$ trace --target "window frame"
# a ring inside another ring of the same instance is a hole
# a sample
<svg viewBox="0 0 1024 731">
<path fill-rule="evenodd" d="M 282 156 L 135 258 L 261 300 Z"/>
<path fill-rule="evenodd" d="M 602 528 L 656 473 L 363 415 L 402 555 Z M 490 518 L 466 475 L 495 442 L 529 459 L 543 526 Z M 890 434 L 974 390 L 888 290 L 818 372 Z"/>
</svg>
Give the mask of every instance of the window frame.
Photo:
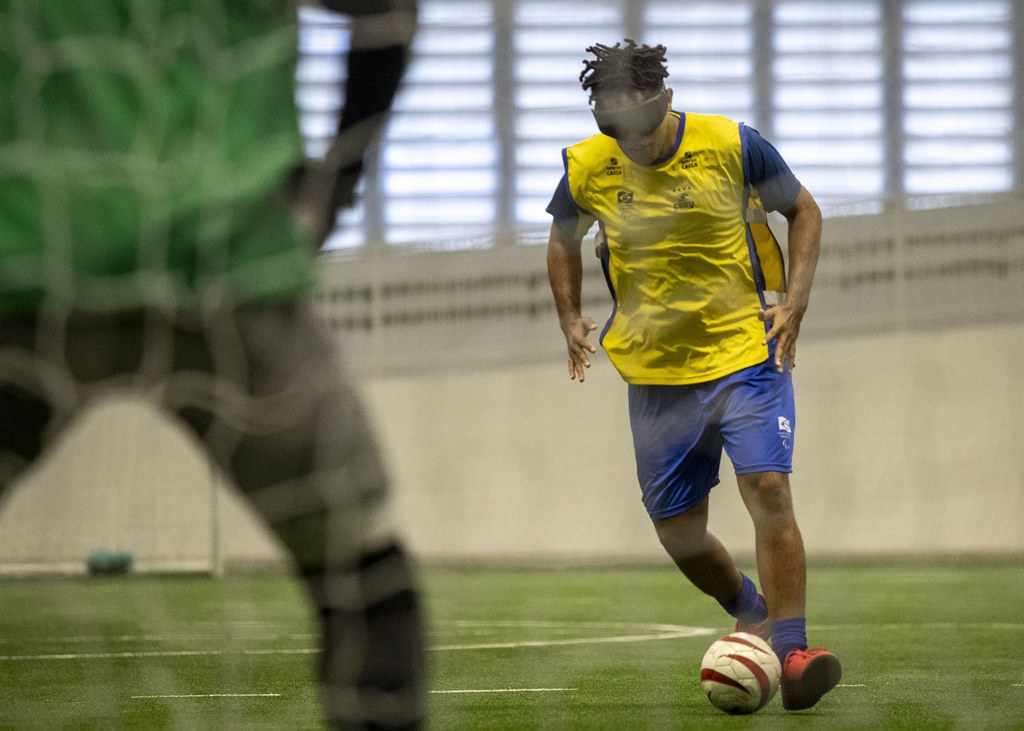
<svg viewBox="0 0 1024 731">
<path fill-rule="evenodd" d="M 702 23 L 744 38 L 745 56 L 723 47 L 719 68 L 698 49 L 668 50 L 669 86 L 676 88 L 676 107 L 686 112 L 685 82 L 690 82 L 695 111 L 711 111 L 714 91 L 728 80 L 734 93 L 720 105 L 723 113 L 753 126 L 777 146 L 822 205 L 825 215 L 879 212 L 886 209 L 959 204 L 1024 186 L 1024 3 L 1007 0 L 929 0 L 928 11 L 957 12 L 955 27 L 962 53 L 947 63 L 954 69 L 959 58 L 972 59 L 973 70 L 959 80 L 922 80 L 921 67 L 934 61 L 910 45 L 910 38 L 931 38 L 942 48 L 942 21 L 930 32 L 922 0 L 862 0 L 846 3 L 837 15 L 834 3 L 808 0 L 698 0 L 685 6 L 665 0 L 568 0 L 556 7 L 543 0 L 421 0 L 422 39 L 414 49 L 414 59 L 379 147 L 374 150 L 358 192 L 359 206 L 339 215 L 340 226 L 328 245 L 342 249 L 371 249 L 375 247 L 474 248 L 540 240 L 535 230 L 545 226 L 546 177 L 552 192 L 561 175 L 560 149 L 595 131 L 576 77 L 585 51 L 579 44 L 635 37 L 641 42 L 661 42 L 649 27 L 670 28 L 672 38 L 683 39 Z M 297 95 L 308 152 L 315 157 L 341 101 L 331 102 L 328 90 L 342 81 L 329 75 L 329 51 L 344 53 L 346 20 L 327 11 L 305 9 Z M 969 113 L 995 109 L 1003 127 L 959 136 L 963 148 L 1002 182 L 988 190 L 929 189 L 915 181 L 930 171 L 950 170 L 935 162 L 940 136 L 921 135 L 922 120 L 941 126 L 945 115 Z M 867 61 L 871 67 L 859 78 L 829 78 L 787 81 L 787 72 L 808 59 L 840 64 L 844 53 L 851 54 L 851 69 Z M 983 105 L 947 105 L 929 100 L 930 84 L 971 84 L 992 97 Z M 972 7 L 983 7 L 987 16 L 977 27 L 1008 35 L 1009 41 L 996 50 L 979 33 L 977 48 L 963 38 Z M 451 99 L 466 83 L 484 100 L 465 103 L 453 113 L 422 95 L 432 92 Z M 450 53 L 448 73 L 461 68 L 472 80 L 420 77 L 418 67 L 442 58 Z M 864 115 L 863 139 L 821 133 L 829 124 L 830 115 L 854 124 Z M 469 44 L 467 26 L 479 33 L 486 23 L 489 42 L 471 54 L 451 49 L 453 38 Z M 415 219 L 445 208 L 461 214 L 465 222 Z M 470 139 L 458 139 L 478 118 L 491 120 Z M 415 140 L 415 124 L 428 124 L 422 143 Z M 451 152 L 457 152 L 481 156 L 478 165 Z M 471 20 L 485 7 L 490 16 L 484 23 Z M 403 223 L 393 217 L 405 208 L 411 218 Z M 489 69 L 475 68 L 473 59 L 488 61 Z M 837 193 L 846 177 L 851 194 Z M 735 27 L 715 18 L 746 22 Z M 865 55 L 864 43 L 878 47 Z M 418 149 L 425 159 L 412 163 Z M 813 124 L 801 135 L 800 123 Z M 826 153 L 845 159 L 832 163 Z M 450 121 L 450 133 L 438 133 Z"/>
</svg>

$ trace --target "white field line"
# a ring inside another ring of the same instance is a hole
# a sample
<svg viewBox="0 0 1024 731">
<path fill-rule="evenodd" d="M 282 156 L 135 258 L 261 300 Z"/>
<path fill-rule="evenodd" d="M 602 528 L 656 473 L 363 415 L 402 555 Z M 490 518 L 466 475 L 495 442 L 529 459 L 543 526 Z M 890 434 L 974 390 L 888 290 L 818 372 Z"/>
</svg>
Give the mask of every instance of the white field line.
<svg viewBox="0 0 1024 731">
<path fill-rule="evenodd" d="M 130 696 L 131 699 L 140 700 L 159 699 L 196 699 L 219 698 L 277 698 L 283 695 L 279 693 L 211 693 L 207 694 L 157 694 L 135 695 Z M 459 689 L 431 690 L 427 692 L 434 694 L 481 694 L 504 693 L 534 693 L 557 692 L 575 692 L 576 688 L 495 688 L 493 689 Z"/>
<path fill-rule="evenodd" d="M 31 638 L 34 642 L 53 644 L 122 643 L 157 643 L 218 641 L 231 640 L 241 642 L 271 642 L 284 640 L 295 641 L 317 641 L 318 635 L 311 633 L 292 633 L 277 635 L 227 635 L 223 632 L 211 633 L 152 634 L 105 636 L 95 635 L 56 636 Z M 24 638 L 8 638 L 0 638 L 0 645 L 23 642 Z"/>
<path fill-rule="evenodd" d="M 133 695 L 130 699 L 181 699 L 204 698 L 251 698 L 258 697 L 262 698 L 271 697 L 281 697 L 281 693 L 212 693 L 208 694 L 175 694 Z"/>
<path fill-rule="evenodd" d="M 532 647 L 564 646 L 590 644 L 623 643 L 701 636 L 703 632 L 688 631 L 683 632 L 616 636 L 611 637 L 579 638 L 556 640 L 533 640 L 487 643 L 439 645 L 427 648 L 432 651 L 453 651 L 499 649 L 510 649 Z"/>
<path fill-rule="evenodd" d="M 507 628 L 561 630 L 565 633 L 600 630 L 614 631 L 641 630 L 641 634 L 632 633 L 562 639 L 530 640 L 507 642 L 482 642 L 433 646 L 427 649 L 435 651 L 454 651 L 480 649 L 501 649 L 647 641 L 714 635 L 717 629 L 661 624 L 643 624 L 586 622 L 580 623 L 541 621 L 505 621 L 467 620 L 449 623 L 453 626 L 464 628 L 503 629 Z M 0 655 L 0 661 L 57 661 L 61 660 L 223 656 L 228 655 L 301 655 L 319 653 L 319 648 L 274 649 L 276 648 L 240 650 L 161 650 L 109 652 L 57 653 L 22 655 Z M 171 638 L 160 636 L 163 642 Z"/>
<path fill-rule="evenodd" d="M 109 636 L 78 635 L 31 638 L 33 642 L 52 644 L 123 643 L 162 643 L 230 640 L 237 642 L 273 642 L 277 641 L 314 642 L 318 635 L 306 633 L 268 634 L 257 636 L 232 635 L 226 637 L 224 633 L 148 634 Z M 537 620 L 457 620 L 443 623 L 447 627 L 491 629 L 498 628 L 522 628 L 561 629 L 565 632 L 582 629 L 641 629 L 656 632 L 652 637 L 659 639 L 683 636 L 704 636 L 728 629 L 711 629 L 670 625 L 588 622 L 574 623 Z M 930 631 L 955 630 L 993 630 L 1024 631 L 1024 623 L 903 623 L 813 625 L 813 630 L 830 631 L 856 630 L 865 628 L 890 631 L 902 631 L 916 629 Z M 463 645 L 437 646 L 431 649 L 487 649 L 491 645 L 467 644 Z M 0 638 L 0 645 L 24 642 L 26 638 Z M 0 660 L 16 659 L 21 656 L 0 656 Z M 258 623 L 265 628 L 273 628 L 272 623 Z M 591 639 L 586 641 L 618 641 L 612 639 L 602 640 Z M 689 630 L 693 634 L 675 634 Z M 53 658 L 63 658 L 61 654 Z"/>
<path fill-rule="evenodd" d="M 38 661 L 61 660 L 100 659 L 174 657 L 211 656 L 226 654 L 222 651 L 202 650 L 178 650 L 174 651 L 153 651 L 119 652 L 69 653 L 40 654 L 30 655 L 0 655 L 0 661 Z"/>
<path fill-rule="evenodd" d="M 876 624 L 872 623 L 824 625 L 810 624 L 809 628 L 815 631 L 835 631 L 869 629 L 892 631 L 912 631 L 917 630 L 932 631 L 955 630 L 995 630 L 1024 631 L 1024 623 L 967 623 L 943 622 L 941 623 L 890 623 Z"/>
<path fill-rule="evenodd" d="M 436 694 L 474 694 L 497 693 L 531 693 L 554 692 L 572 692 L 578 690 L 575 688 L 501 688 L 499 689 L 461 689 L 439 690 L 430 690 L 429 693 Z"/>
<path fill-rule="evenodd" d="M 635 642 L 716 635 L 717 629 L 664 624 L 644 624 L 589 622 L 578 623 L 541 621 L 513 621 L 464 620 L 448 623 L 453 626 L 463 628 L 492 628 L 560 629 L 566 631 L 593 630 L 641 630 L 643 634 L 614 634 L 609 636 L 501 642 L 480 642 L 436 645 L 428 649 L 435 651 L 457 651 L 487 649 L 510 649 L 528 647 L 538 647 Z"/>
<path fill-rule="evenodd" d="M 491 630 L 496 629 L 557 630 L 564 634 L 607 629 L 608 633 L 599 636 L 493 642 L 472 642 L 434 645 L 427 649 L 434 651 L 457 651 L 566 646 L 590 644 L 624 643 L 712 636 L 724 631 L 720 628 L 690 627 L 681 625 L 595 622 L 566 622 L 535 620 L 458 620 L 442 625 L 464 629 Z M 238 655 L 312 655 L 321 652 L 317 647 L 226 650 L 148 650 L 113 652 L 52 653 L 16 655 L 0 655 L 0 662 L 33 661 L 66 661 L 70 660 L 195 657 Z M 858 624 L 814 625 L 816 631 L 837 631 L 868 628 L 878 630 L 1024 630 L 1024 623 L 957 623 L 905 624 L 891 623 L 882 625 Z M 152 641 L 167 642 L 194 639 L 193 635 L 172 636 L 164 635 L 126 635 L 118 638 L 95 638 L 106 641 L 135 641 L 148 638 Z M 211 637 L 207 639 L 231 640 L 236 642 L 261 641 L 267 639 Z M 57 638 L 37 638 L 41 642 L 54 642 Z M 290 635 L 289 639 L 307 639 L 302 635 Z M 76 638 L 60 638 L 72 641 Z"/>
<path fill-rule="evenodd" d="M 249 650 L 230 651 L 226 650 L 178 650 L 156 651 L 110 652 L 42 654 L 30 655 L 0 655 L 0 661 L 37 661 L 60 660 L 101 659 L 122 659 L 172 657 L 200 657 L 234 655 L 306 655 L 319 653 L 319 648 L 285 648 L 281 649 Z"/>
</svg>

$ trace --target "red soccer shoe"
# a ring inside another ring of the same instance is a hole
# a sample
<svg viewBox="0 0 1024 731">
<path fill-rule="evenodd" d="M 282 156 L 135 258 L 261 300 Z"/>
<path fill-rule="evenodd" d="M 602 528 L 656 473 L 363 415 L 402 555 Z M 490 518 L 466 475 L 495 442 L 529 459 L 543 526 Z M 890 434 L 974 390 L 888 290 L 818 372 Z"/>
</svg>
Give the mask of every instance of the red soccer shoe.
<svg viewBox="0 0 1024 731">
<path fill-rule="evenodd" d="M 806 709 L 815 705 L 821 697 L 834 688 L 839 682 L 842 672 L 839 659 L 822 647 L 805 650 L 797 650 L 790 653 L 785 659 L 781 681 L 781 695 L 784 709 L 792 711 Z"/>
</svg>

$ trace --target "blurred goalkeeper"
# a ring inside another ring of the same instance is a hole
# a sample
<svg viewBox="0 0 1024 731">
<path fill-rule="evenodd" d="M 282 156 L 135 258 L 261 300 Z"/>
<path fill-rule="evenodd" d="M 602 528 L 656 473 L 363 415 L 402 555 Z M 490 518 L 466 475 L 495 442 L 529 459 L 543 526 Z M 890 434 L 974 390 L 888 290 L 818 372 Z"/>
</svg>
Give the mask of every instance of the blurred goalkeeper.
<svg viewBox="0 0 1024 731">
<path fill-rule="evenodd" d="M 422 720 L 424 685 L 420 609 L 410 564 L 386 514 L 388 485 L 373 437 L 352 388 L 341 375 L 331 340 L 306 301 L 315 282 L 315 251 L 334 224 L 338 206 L 350 202 L 364 153 L 378 133 L 406 65 L 416 20 L 415 0 L 335 0 L 324 5 L 352 16 L 352 35 L 340 136 L 325 161 L 305 166 L 293 98 L 297 40 L 296 7 L 288 0 L 99 0 L 82 4 L 57 0 L 0 0 L 0 486 L 6 488 L 41 456 L 75 416 L 97 396 L 121 388 L 144 394 L 192 431 L 287 547 L 317 607 L 324 637 L 319 672 L 328 719 L 338 728 L 417 728 Z"/>
<path fill-rule="evenodd" d="M 821 218 L 818 206 L 775 149 L 754 130 L 723 117 L 673 112 L 663 46 L 640 46 L 629 39 L 623 44 L 593 46 L 580 78 L 600 133 L 564 150 L 565 172 L 547 210 L 553 215 L 547 259 L 552 290 L 567 346 L 569 377 L 583 382 L 595 346 L 587 338 L 598 326 L 581 312 L 581 238 L 598 222 L 598 251 L 615 307 L 599 338 L 602 346 L 628 386 L 629 413 L 643 501 L 662 545 L 687 578 L 737 619 L 737 629 L 769 637 L 783 665 L 781 688 L 784 707 L 790 711 L 811 707 L 840 681 L 839 659 L 823 648 L 808 649 L 805 616 L 806 557 L 790 494 L 795 411 L 791 374 L 800 324 L 807 307 L 820 246 Z M 725 547 L 707 530 L 710 490 L 718 483 L 722 449 L 733 462 L 741 495 L 755 526 L 758 573 L 765 595 L 737 569 Z M 789 222 L 789 267 L 767 225 L 766 210 L 779 210 Z"/>
</svg>

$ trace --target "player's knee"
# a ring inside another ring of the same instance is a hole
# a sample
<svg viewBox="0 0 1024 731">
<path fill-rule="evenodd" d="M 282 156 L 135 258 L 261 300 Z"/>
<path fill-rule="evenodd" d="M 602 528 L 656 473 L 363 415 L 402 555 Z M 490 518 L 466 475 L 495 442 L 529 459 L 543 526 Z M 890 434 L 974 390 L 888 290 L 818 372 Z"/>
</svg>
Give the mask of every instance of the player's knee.
<svg viewBox="0 0 1024 731">
<path fill-rule="evenodd" d="M 331 607 L 320 607 L 325 639 L 320 671 L 330 707 L 339 718 L 360 718 L 359 728 L 416 728 L 423 715 L 425 691 L 424 630 L 415 579 L 408 557 L 399 545 L 392 544 L 380 550 L 365 554 L 358 560 L 356 581 L 361 602 L 341 610 Z"/>
<path fill-rule="evenodd" d="M 740 487 L 744 494 L 745 500 L 750 508 L 769 515 L 780 515 L 792 513 L 792 502 L 788 477 L 785 473 L 775 472 L 763 472 L 740 477 Z"/>
<path fill-rule="evenodd" d="M 678 560 L 683 557 L 700 555 L 706 551 L 709 539 L 709 535 L 707 531 L 707 512 L 705 503 L 698 507 L 677 515 L 654 522 L 655 531 L 662 546 L 672 557 Z"/>
<path fill-rule="evenodd" d="M 369 599 L 367 606 L 379 612 L 385 612 L 391 610 L 407 610 L 414 602 L 416 581 L 410 559 L 404 548 L 397 543 L 390 543 L 384 548 L 363 554 L 359 561 L 359 571 L 364 592 Z"/>
</svg>

